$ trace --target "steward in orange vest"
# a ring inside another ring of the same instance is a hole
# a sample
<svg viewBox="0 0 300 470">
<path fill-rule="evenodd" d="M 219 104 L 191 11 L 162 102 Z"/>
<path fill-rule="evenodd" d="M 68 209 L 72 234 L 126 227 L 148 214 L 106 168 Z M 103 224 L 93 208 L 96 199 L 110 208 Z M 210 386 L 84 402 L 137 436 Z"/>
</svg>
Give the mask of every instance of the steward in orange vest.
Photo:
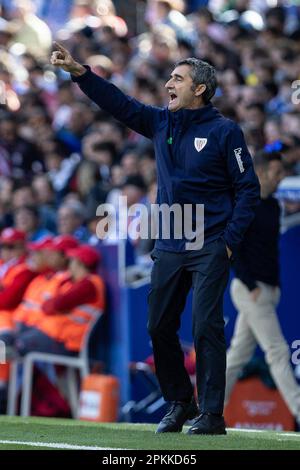
<svg viewBox="0 0 300 470">
<path fill-rule="evenodd" d="M 13 312 L 20 303 L 27 287 L 36 275 L 36 273 L 26 261 L 25 233 L 13 228 L 7 228 L 2 231 L 0 238 L 1 256 L 2 263 L 0 267 L 0 339 L 7 344 L 11 344 L 13 340 Z"/>
<path fill-rule="evenodd" d="M 59 293 L 44 301 L 42 305 L 43 314 L 33 328 L 22 333 L 16 341 L 16 346 L 21 356 L 33 350 L 38 351 L 73 355 L 78 353 L 82 345 L 85 336 L 92 322 L 96 320 L 105 307 L 105 290 L 104 283 L 100 276 L 94 273 L 99 261 L 99 253 L 89 245 L 83 245 L 67 251 L 70 262 L 69 267 L 70 277 L 60 284 Z"/>
<path fill-rule="evenodd" d="M 30 267 L 26 261 L 26 251 L 25 240 L 26 236 L 24 232 L 11 228 L 7 228 L 2 231 L 0 238 L 0 255 L 1 259 L 0 272 L 0 339 L 6 346 L 6 352 L 8 352 L 8 348 L 12 346 L 14 339 L 13 311 L 21 301 L 25 290 L 36 274 Z M 9 375 L 9 362 L 0 364 L 0 390 L 5 390 Z"/>
<path fill-rule="evenodd" d="M 42 239 L 28 244 L 29 254 L 28 263 L 36 273 L 36 277 L 31 281 L 24 293 L 22 301 L 13 313 L 13 320 L 16 328 L 17 334 L 26 328 L 33 326 L 36 322 L 37 313 L 39 306 L 43 301 L 43 297 L 46 291 L 46 285 L 53 276 L 54 272 L 51 266 L 49 266 L 49 261 L 48 248 L 52 242 L 52 240 L 49 236 Z"/>
<path fill-rule="evenodd" d="M 29 327 L 34 327 L 44 314 L 41 307 L 44 301 L 58 293 L 61 284 L 70 280 L 70 274 L 67 270 L 69 260 L 66 255 L 67 250 L 78 246 L 78 241 L 73 236 L 67 235 L 63 235 L 53 238 L 29 244 L 31 250 L 31 262 L 41 271 L 39 275 L 29 286 L 19 307 L 14 313 L 14 319 L 17 326 L 17 330 L 21 331 Z"/>
</svg>

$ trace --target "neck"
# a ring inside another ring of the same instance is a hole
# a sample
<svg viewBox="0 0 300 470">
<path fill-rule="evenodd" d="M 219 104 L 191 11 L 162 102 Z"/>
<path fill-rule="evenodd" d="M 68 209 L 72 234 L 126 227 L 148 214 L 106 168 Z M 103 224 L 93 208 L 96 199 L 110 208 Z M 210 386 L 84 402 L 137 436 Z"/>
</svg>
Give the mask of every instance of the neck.
<svg viewBox="0 0 300 470">
<path fill-rule="evenodd" d="M 77 269 L 75 274 L 73 274 L 73 278 L 75 281 L 79 281 L 83 279 L 87 276 L 89 272 L 85 269 L 83 268 L 81 269 Z"/>
<path fill-rule="evenodd" d="M 271 192 L 267 189 L 269 188 L 263 188 L 265 187 L 261 186 L 261 190 L 260 193 L 261 199 L 266 199 L 270 196 Z"/>
<path fill-rule="evenodd" d="M 186 108 L 184 109 L 193 110 L 203 108 L 205 105 L 202 100 L 198 101 L 200 100 L 196 100 L 194 101 Z"/>
</svg>

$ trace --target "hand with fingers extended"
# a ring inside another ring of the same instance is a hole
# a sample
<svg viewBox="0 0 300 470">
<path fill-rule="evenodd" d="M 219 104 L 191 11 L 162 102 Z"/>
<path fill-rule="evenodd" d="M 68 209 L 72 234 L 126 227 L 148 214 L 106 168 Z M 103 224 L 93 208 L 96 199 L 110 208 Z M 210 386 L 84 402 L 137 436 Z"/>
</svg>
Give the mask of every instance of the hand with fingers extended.
<svg viewBox="0 0 300 470">
<path fill-rule="evenodd" d="M 59 67 L 75 76 L 79 76 L 84 74 L 86 72 L 86 68 L 74 60 L 70 52 L 57 42 L 53 42 L 53 50 L 50 61 L 52 65 Z"/>
</svg>

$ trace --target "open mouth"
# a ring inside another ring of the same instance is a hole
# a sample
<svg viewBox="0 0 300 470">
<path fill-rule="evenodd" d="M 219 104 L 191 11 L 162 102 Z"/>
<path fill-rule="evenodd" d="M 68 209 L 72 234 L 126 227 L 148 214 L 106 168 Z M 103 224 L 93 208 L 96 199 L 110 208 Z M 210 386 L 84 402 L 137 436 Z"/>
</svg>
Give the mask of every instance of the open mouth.
<svg viewBox="0 0 300 470">
<path fill-rule="evenodd" d="M 175 93 L 170 93 L 170 103 L 172 103 L 176 100 L 177 96 Z"/>
</svg>

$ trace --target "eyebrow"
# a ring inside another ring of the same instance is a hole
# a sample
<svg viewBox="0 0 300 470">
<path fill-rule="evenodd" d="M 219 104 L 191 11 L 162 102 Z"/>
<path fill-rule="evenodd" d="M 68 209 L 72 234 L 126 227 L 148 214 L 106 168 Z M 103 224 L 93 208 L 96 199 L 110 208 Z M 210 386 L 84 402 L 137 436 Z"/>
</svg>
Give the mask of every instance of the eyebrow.
<svg viewBox="0 0 300 470">
<path fill-rule="evenodd" d="M 178 78 L 182 78 L 183 80 L 184 77 L 178 74 L 170 74 L 170 78 L 177 77 Z"/>
</svg>

